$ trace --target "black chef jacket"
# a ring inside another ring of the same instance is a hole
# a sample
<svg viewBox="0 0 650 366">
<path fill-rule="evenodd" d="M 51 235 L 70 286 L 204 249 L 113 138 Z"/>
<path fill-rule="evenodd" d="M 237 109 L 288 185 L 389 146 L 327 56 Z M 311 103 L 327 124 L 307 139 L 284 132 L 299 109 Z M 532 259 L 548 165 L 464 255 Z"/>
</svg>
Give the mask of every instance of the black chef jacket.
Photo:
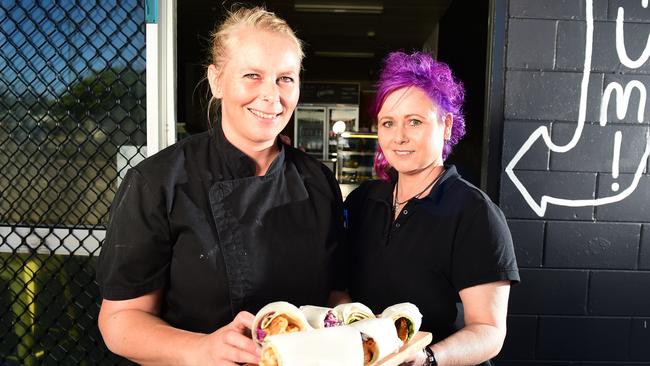
<svg viewBox="0 0 650 366">
<path fill-rule="evenodd" d="M 335 268 L 344 266 L 335 263 L 343 226 L 341 193 L 331 171 L 319 162 L 292 147 L 283 146 L 265 176 L 255 176 L 255 166 L 252 160 L 228 142 L 219 126 L 212 130 L 187 138 L 165 149 L 129 170 L 112 204 L 107 237 L 102 246 L 97 276 L 102 296 L 110 301 L 134 298 L 164 288 L 161 317 L 175 327 L 198 332 L 211 332 L 229 323 L 237 312 L 244 310 L 254 313 L 269 302 L 283 300 L 298 305 L 310 304 L 325 305 L 332 287 L 344 288 L 342 283 L 335 283 Z"/>
<path fill-rule="evenodd" d="M 353 300 L 362 302 L 378 314 L 386 307 L 400 302 L 413 302 L 423 314 L 422 330 L 432 332 L 435 343 L 445 338 L 457 330 L 454 326 L 457 313 L 456 302 L 460 301 L 458 292 L 467 287 L 501 280 L 520 281 L 510 233 L 501 210 L 482 192 L 459 176 L 451 164 L 427 197 L 410 200 L 402 210 L 397 219 L 393 221 L 392 206 L 394 184 L 383 181 L 371 181 L 363 184 L 349 195 L 345 203 L 352 260 L 350 290 Z"/>
</svg>

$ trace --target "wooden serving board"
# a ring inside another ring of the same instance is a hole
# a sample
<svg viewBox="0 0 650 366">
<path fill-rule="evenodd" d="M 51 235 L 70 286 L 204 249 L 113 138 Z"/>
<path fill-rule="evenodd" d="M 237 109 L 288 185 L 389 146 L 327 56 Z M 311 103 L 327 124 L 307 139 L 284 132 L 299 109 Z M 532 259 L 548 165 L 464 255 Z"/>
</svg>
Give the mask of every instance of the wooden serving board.
<svg viewBox="0 0 650 366">
<path fill-rule="evenodd" d="M 398 353 L 395 353 L 386 357 L 374 365 L 377 366 L 398 366 L 415 354 L 420 351 L 426 346 L 430 344 L 432 340 L 432 334 L 428 332 L 423 332 L 421 331 L 414 335 L 414 336 L 409 343 L 401 347 Z"/>
</svg>

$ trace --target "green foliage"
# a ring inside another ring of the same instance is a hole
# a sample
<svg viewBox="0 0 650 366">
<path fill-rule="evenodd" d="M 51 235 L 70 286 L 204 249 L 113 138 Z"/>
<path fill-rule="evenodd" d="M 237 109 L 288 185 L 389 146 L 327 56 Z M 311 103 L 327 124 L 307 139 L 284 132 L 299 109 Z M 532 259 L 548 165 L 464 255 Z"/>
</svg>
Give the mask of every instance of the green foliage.
<svg viewBox="0 0 650 366">
<path fill-rule="evenodd" d="M 6 94 L 0 102 L 8 108 L 0 126 L 0 140 L 3 145 L 3 151 L 0 155 L 0 165 L 3 171 L 0 181 L 0 191 L 5 199 L 0 204 L 0 221 L 30 224 L 57 224 L 96 225 L 106 222 L 108 209 L 116 188 L 114 183 L 117 176 L 116 157 L 121 145 L 143 146 L 146 142 L 145 126 L 146 122 L 144 73 L 125 68 L 110 68 L 84 77 L 64 88 L 56 98 L 50 99 L 34 96 L 27 89 L 22 95 Z"/>
<path fill-rule="evenodd" d="M 123 68 L 109 68 L 89 75 L 68 86 L 52 105 L 56 119 L 61 120 L 63 125 L 71 121 L 78 124 L 88 119 L 96 124 L 105 132 L 110 132 L 118 125 L 127 132 L 132 132 L 139 128 L 144 129 L 144 124 L 146 117 L 144 72 L 137 72 L 131 69 Z"/>
</svg>

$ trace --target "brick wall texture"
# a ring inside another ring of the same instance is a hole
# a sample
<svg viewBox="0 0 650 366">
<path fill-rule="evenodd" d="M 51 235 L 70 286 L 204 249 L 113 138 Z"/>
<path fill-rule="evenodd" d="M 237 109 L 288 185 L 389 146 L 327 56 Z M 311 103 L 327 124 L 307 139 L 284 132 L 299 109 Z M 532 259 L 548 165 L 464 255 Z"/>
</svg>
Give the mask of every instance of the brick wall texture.
<svg viewBox="0 0 650 366">
<path fill-rule="evenodd" d="M 508 0 L 506 4 L 505 76 L 502 163 L 499 203 L 507 217 L 513 236 L 523 283 L 512 288 L 509 308 L 508 335 L 503 350 L 494 362 L 498 365 L 650 365 L 650 179 L 646 152 L 650 134 L 650 111 L 646 111 L 650 76 L 650 6 L 639 0 Z M 628 92 L 627 99 L 613 91 L 608 105 L 604 105 L 605 91 L 617 87 Z M 587 75 L 585 71 L 588 33 L 592 38 L 591 56 Z M 621 44 L 628 59 L 639 60 L 635 66 L 621 60 Z M 589 27 L 587 12 L 592 9 L 593 27 Z M 622 16 L 622 32 L 617 29 L 617 17 Z M 516 178 L 517 184 L 506 171 L 509 166 Z"/>
</svg>

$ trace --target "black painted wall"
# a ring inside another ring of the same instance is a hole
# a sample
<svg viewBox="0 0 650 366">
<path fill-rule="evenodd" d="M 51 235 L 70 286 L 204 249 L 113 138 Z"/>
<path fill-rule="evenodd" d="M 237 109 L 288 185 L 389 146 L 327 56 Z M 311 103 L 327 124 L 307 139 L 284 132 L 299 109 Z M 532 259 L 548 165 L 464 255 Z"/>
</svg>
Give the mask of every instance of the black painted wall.
<svg viewBox="0 0 650 366">
<path fill-rule="evenodd" d="M 493 62 L 502 64 L 502 89 L 488 88 L 490 94 L 503 102 L 489 104 L 493 110 L 502 108 L 500 125 L 491 120 L 491 128 L 502 128 L 501 155 L 499 171 L 499 203 L 509 221 L 521 270 L 522 283 L 511 290 L 507 341 L 497 360 L 497 365 L 650 365 L 650 178 L 645 152 L 648 144 L 650 112 L 646 110 L 641 122 L 636 121 L 639 104 L 645 110 L 647 97 L 636 89 L 631 92 L 627 112 L 624 117 L 617 116 L 616 108 L 626 104 L 612 93 L 604 126 L 599 123 L 601 104 L 606 87 L 615 81 L 624 88 L 637 80 L 644 88 L 650 88 L 650 60 L 637 67 L 626 66 L 619 58 L 616 47 L 616 20 L 620 6 L 624 12 L 623 30 L 626 53 L 632 61 L 641 57 L 650 36 L 650 6 L 643 8 L 641 0 L 497 0 L 494 24 L 501 18 L 504 29 L 494 29 L 495 34 L 502 34 L 505 47 L 501 59 L 498 51 Z M 589 76 L 584 81 L 588 23 L 587 18 L 588 3 L 593 7 L 593 40 Z M 583 91 L 585 96 L 584 129 L 576 135 L 580 120 L 580 102 Z M 539 134 L 519 160 L 517 154 L 534 133 Z M 543 138 L 545 132 L 556 147 L 551 150 Z M 543 196 L 566 200 L 550 200 L 544 211 Z M 620 149 L 616 148 L 615 135 L 620 130 Z M 618 197 L 617 202 L 602 204 L 608 197 Z M 634 186 L 635 173 L 639 167 L 638 184 Z M 523 191 L 530 195 L 532 204 L 525 200 Z M 521 181 L 521 188 L 514 184 L 515 180 Z M 505 173 L 510 166 L 513 175 Z"/>
</svg>

